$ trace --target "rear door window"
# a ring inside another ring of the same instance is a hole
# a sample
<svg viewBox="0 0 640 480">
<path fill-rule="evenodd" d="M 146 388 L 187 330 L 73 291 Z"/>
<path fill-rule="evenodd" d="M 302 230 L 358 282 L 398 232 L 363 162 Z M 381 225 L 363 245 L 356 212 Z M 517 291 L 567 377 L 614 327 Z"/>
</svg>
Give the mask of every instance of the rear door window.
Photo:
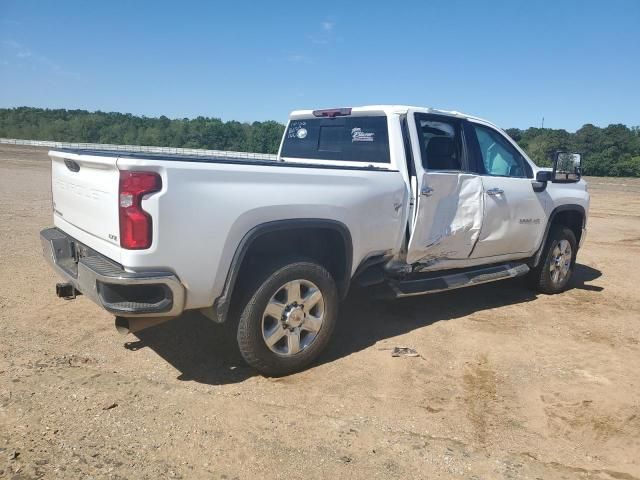
<svg viewBox="0 0 640 480">
<path fill-rule="evenodd" d="M 292 158 L 331 160 L 371 163 L 390 163 L 388 130 L 386 116 L 355 116 L 351 117 L 323 118 L 298 120 L 290 121 L 285 137 L 281 153 L 281 157 Z"/>
<path fill-rule="evenodd" d="M 415 118 L 421 148 L 423 167 L 428 170 L 440 170 L 459 171 L 464 169 L 462 139 L 462 133 L 461 123 L 459 119 L 439 115 L 416 113 Z"/>
</svg>

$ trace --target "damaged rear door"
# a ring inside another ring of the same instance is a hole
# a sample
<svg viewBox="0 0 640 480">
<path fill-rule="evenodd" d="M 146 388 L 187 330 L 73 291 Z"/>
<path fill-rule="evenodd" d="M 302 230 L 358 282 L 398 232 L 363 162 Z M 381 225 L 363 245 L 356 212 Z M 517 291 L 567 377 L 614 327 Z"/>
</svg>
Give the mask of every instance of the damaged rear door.
<svg viewBox="0 0 640 480">
<path fill-rule="evenodd" d="M 456 117 L 409 111 L 408 118 L 411 128 L 411 138 L 412 149 L 420 155 L 414 155 L 418 187 L 416 212 L 413 220 L 407 255 L 407 264 L 421 263 L 431 264 L 444 260 L 465 259 L 469 257 L 478 239 L 483 219 L 483 192 L 482 181 L 479 174 L 471 172 L 464 137 L 464 122 Z"/>
</svg>

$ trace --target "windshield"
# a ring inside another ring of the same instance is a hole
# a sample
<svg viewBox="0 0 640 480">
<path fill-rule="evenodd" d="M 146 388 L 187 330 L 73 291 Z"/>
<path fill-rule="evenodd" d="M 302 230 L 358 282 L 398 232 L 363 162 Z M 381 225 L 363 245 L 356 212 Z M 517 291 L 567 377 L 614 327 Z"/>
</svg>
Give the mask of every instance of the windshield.
<svg viewBox="0 0 640 480">
<path fill-rule="evenodd" d="M 350 161 L 372 163 L 390 163 L 388 130 L 386 116 L 357 116 L 353 117 L 319 118 L 290 121 L 287 129 L 281 153 L 281 157 L 295 158 Z"/>
</svg>

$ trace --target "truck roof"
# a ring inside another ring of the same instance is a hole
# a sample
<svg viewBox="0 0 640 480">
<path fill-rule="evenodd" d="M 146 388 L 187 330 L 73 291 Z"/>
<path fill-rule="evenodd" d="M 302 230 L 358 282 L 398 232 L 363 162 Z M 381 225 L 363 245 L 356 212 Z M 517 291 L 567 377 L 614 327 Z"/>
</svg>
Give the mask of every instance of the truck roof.
<svg viewBox="0 0 640 480">
<path fill-rule="evenodd" d="M 475 116 L 456 111 L 445 110 L 429 107 L 425 107 L 405 105 L 382 105 L 370 105 L 351 107 L 351 114 L 357 113 L 368 114 L 378 113 L 391 114 L 406 114 L 410 109 L 421 112 L 430 113 L 468 119 L 477 120 L 488 124 L 498 128 L 495 124 L 485 119 Z M 289 120 L 296 119 L 315 117 L 312 113 L 316 110 L 307 109 L 292 111 L 289 116 Z"/>
</svg>

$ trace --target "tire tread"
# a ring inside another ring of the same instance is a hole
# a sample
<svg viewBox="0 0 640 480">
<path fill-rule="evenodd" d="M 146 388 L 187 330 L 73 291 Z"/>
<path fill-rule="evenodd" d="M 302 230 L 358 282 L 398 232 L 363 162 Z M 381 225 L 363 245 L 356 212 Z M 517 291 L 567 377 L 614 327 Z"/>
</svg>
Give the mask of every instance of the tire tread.
<svg viewBox="0 0 640 480">
<path fill-rule="evenodd" d="M 577 242 L 574 234 L 572 230 L 562 225 L 554 225 L 549 233 L 539 265 L 530 272 L 529 276 L 530 284 L 536 291 L 547 294 L 555 294 L 560 293 L 565 290 L 570 282 L 574 267 L 577 250 Z M 553 246 L 562 239 L 567 239 L 571 245 L 573 258 L 570 272 L 569 273 L 569 278 L 562 287 L 558 288 L 554 285 L 548 272 L 551 259 L 550 256 Z"/>
<path fill-rule="evenodd" d="M 247 363 L 260 372 L 272 376 L 277 376 L 289 374 L 301 370 L 310 364 L 324 348 L 328 342 L 336 321 L 338 296 L 334 280 L 330 274 L 325 268 L 311 260 L 300 258 L 289 258 L 274 261 L 264 268 L 261 274 L 255 276 L 255 280 L 245 287 L 244 297 L 237 327 L 237 341 L 240 352 Z M 326 302 L 334 302 L 333 306 L 326 307 L 325 330 L 322 337 L 317 338 L 307 351 L 301 352 L 301 356 L 276 358 L 274 353 L 267 350 L 261 338 L 258 339 L 258 333 L 254 330 L 258 321 L 257 317 L 262 315 L 261 303 L 264 299 L 265 291 L 280 280 L 274 280 L 287 275 L 294 271 L 311 272 L 307 274 L 320 277 L 328 292 L 322 291 Z"/>
</svg>

